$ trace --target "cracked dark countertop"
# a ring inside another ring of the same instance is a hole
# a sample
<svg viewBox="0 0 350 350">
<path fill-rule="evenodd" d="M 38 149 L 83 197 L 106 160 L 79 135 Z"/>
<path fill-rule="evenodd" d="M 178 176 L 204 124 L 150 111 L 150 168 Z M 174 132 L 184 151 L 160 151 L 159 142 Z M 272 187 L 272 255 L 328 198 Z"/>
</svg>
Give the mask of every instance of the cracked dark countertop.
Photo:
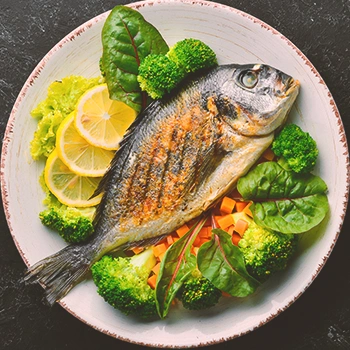
<svg viewBox="0 0 350 350">
<path fill-rule="evenodd" d="M 349 271 L 350 219 L 347 215 L 337 243 L 328 261 L 317 278 L 302 296 L 291 306 L 279 316 L 264 326 L 240 338 L 210 347 L 207 349 L 262 349 L 307 350 L 350 349 L 350 275 Z M 103 349 L 117 347 L 139 350 L 141 346 L 125 343 L 107 336 L 89 327 L 75 318 L 57 304 L 51 308 L 42 303 L 42 289 L 38 286 L 25 286 L 20 282 L 25 266 L 12 240 L 3 211 L 1 209 L 0 260 L 0 349 L 39 349 Z M 264 21 L 285 35 L 308 57 L 324 79 L 337 104 L 347 135 L 350 131 L 350 80 L 349 75 L 350 51 L 350 0 L 225 0 L 220 2 L 244 11 Z M 1 108 L 0 135 L 2 139 L 13 104 L 25 81 L 42 57 L 63 37 L 85 21 L 124 2 L 105 0 L 98 1 L 90 0 L 81 1 L 53 0 L 0 0 L 0 104 Z"/>
</svg>

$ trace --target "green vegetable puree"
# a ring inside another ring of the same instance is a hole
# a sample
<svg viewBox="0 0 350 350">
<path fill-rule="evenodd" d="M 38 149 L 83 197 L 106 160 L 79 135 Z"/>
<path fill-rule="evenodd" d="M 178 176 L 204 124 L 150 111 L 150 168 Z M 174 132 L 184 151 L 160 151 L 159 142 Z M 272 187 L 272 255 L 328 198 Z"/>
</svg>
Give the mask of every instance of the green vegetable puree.
<svg viewBox="0 0 350 350">
<path fill-rule="evenodd" d="M 48 94 L 45 100 L 39 103 L 31 112 L 32 117 L 37 118 L 38 122 L 37 130 L 35 131 L 33 139 L 30 144 L 30 152 L 33 159 L 37 160 L 43 156 L 48 157 L 55 147 L 57 129 L 66 116 L 73 111 L 80 97 L 89 89 L 101 83 L 101 78 L 99 77 L 87 79 L 81 76 L 76 76 L 72 75 L 64 78 L 60 81 L 53 82 L 48 88 Z"/>
</svg>

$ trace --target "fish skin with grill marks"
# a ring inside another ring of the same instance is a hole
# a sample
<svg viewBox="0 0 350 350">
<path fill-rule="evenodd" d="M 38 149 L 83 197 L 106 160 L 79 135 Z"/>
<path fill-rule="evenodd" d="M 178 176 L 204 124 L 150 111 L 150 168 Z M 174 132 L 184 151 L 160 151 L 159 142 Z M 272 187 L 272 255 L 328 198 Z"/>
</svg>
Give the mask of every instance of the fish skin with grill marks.
<svg viewBox="0 0 350 350">
<path fill-rule="evenodd" d="M 239 177 L 245 174 L 272 142 L 275 130 L 285 123 L 288 113 L 298 94 L 299 82 L 278 70 L 266 65 L 231 65 L 218 66 L 186 81 L 172 94 L 151 103 L 137 118 L 124 137 L 107 173 L 101 182 L 98 191 L 104 193 L 94 221 L 95 235 L 86 243 L 68 246 L 57 253 L 37 263 L 28 269 L 25 280 L 41 283 L 45 287 L 47 300 L 51 304 L 65 296 L 71 288 L 85 278 L 92 264 L 108 252 L 136 245 L 146 245 L 169 233 L 207 210 L 229 191 L 234 188 Z"/>
</svg>

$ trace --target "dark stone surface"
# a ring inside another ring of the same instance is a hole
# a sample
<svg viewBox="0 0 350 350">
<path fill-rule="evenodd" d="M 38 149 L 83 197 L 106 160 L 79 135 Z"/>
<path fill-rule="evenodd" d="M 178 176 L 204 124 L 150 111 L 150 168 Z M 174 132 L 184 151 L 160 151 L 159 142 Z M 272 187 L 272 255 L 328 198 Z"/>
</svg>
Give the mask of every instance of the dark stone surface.
<svg viewBox="0 0 350 350">
<path fill-rule="evenodd" d="M 319 349 L 350 349 L 350 280 L 349 275 L 350 219 L 348 214 L 341 235 L 329 260 L 311 287 L 286 311 L 266 325 L 252 333 L 235 340 L 210 347 L 216 350 L 230 348 L 243 349 Z M 97 349 L 120 348 L 137 349 L 141 346 L 120 342 L 94 330 L 72 316 L 58 305 L 50 308 L 41 303 L 42 289 L 38 286 L 25 286 L 20 282 L 25 266 L 11 238 L 4 215 L 1 210 L 0 230 L 0 349 Z M 0 0 L 0 135 L 2 139 L 11 108 L 24 82 L 39 61 L 56 43 L 73 29 L 87 20 L 111 8 L 120 2 L 109 0 L 94 1 L 42 0 Z M 254 15 L 274 27 L 286 36 L 303 51 L 323 77 L 333 95 L 341 114 L 347 133 L 350 133 L 349 64 L 350 0 L 227 0 L 221 2 Z"/>
</svg>

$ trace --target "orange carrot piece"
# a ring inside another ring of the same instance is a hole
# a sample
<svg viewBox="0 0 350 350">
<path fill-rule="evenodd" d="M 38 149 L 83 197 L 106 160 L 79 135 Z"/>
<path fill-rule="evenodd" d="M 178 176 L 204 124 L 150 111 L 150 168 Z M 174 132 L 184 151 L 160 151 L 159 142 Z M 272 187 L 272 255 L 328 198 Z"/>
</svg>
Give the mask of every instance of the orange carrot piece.
<svg viewBox="0 0 350 350">
<path fill-rule="evenodd" d="M 231 297 L 231 295 L 230 294 L 223 291 L 221 291 L 223 297 Z"/>
<path fill-rule="evenodd" d="M 158 257 L 166 251 L 168 247 L 167 246 L 165 243 L 160 243 L 162 244 L 158 244 L 152 247 L 154 256 L 157 257 Z"/>
<path fill-rule="evenodd" d="M 232 235 L 231 240 L 234 245 L 238 246 L 239 240 L 240 242 L 241 237 L 240 235 L 234 232 Z"/>
<path fill-rule="evenodd" d="M 272 161 L 275 157 L 275 155 L 271 148 L 267 148 L 269 149 L 266 149 L 262 155 L 263 158 L 269 161 Z"/>
<path fill-rule="evenodd" d="M 153 289 L 155 289 L 156 286 L 157 276 L 154 274 L 150 276 L 147 281 L 149 286 Z"/>
<path fill-rule="evenodd" d="M 229 197 L 225 196 L 222 201 L 221 204 L 220 208 L 220 212 L 226 214 L 231 214 L 235 206 L 236 202 L 235 200 Z"/>
<path fill-rule="evenodd" d="M 136 255 L 143 251 L 145 249 L 142 247 L 135 247 L 131 249 L 134 254 Z"/>
<path fill-rule="evenodd" d="M 248 222 L 242 219 L 239 219 L 235 224 L 235 226 L 234 231 L 236 232 L 242 237 L 244 233 L 248 227 L 249 226 Z"/>
<path fill-rule="evenodd" d="M 159 262 L 152 268 L 152 272 L 156 275 L 160 274 L 159 273 L 161 263 Z"/>
<path fill-rule="evenodd" d="M 231 214 L 227 215 L 220 217 L 221 218 L 217 220 L 218 224 L 221 227 L 219 228 L 225 229 L 231 225 L 235 224 L 234 223 L 234 220 Z"/>
<path fill-rule="evenodd" d="M 189 227 L 185 224 L 184 225 L 177 229 L 176 231 L 177 235 L 181 238 L 183 236 L 189 231 Z"/>
<path fill-rule="evenodd" d="M 162 261 L 165 255 L 166 251 L 164 251 L 164 252 L 160 254 L 157 258 L 160 260 L 158 261 Z"/>
<path fill-rule="evenodd" d="M 222 218 L 222 215 L 214 215 L 214 219 L 215 219 L 217 223 L 218 221 L 218 220 Z"/>
<path fill-rule="evenodd" d="M 211 240 L 207 238 L 201 238 L 200 241 L 199 246 L 198 244 L 199 247 L 203 244 Z"/>
<path fill-rule="evenodd" d="M 202 238 L 208 238 L 210 239 L 212 234 L 211 231 L 212 231 L 212 227 L 211 226 L 209 227 L 203 227 L 199 233 L 198 235 Z"/>
<path fill-rule="evenodd" d="M 169 246 L 173 244 L 174 243 L 174 239 L 172 235 L 170 235 L 166 237 L 167 241 L 167 243 Z"/>
<path fill-rule="evenodd" d="M 252 218 L 253 218 L 253 215 L 250 209 L 250 207 L 252 203 L 253 202 L 249 202 L 245 207 L 243 210 L 243 212 Z"/>
<path fill-rule="evenodd" d="M 200 243 L 201 238 L 197 235 L 193 243 L 193 246 L 198 247 Z"/>
<path fill-rule="evenodd" d="M 236 204 L 236 208 L 237 212 L 242 212 L 246 206 L 247 206 L 249 202 L 237 202 Z"/>
<path fill-rule="evenodd" d="M 234 231 L 234 225 L 232 225 L 228 227 L 226 231 L 227 231 L 228 234 L 232 235 Z"/>
</svg>

